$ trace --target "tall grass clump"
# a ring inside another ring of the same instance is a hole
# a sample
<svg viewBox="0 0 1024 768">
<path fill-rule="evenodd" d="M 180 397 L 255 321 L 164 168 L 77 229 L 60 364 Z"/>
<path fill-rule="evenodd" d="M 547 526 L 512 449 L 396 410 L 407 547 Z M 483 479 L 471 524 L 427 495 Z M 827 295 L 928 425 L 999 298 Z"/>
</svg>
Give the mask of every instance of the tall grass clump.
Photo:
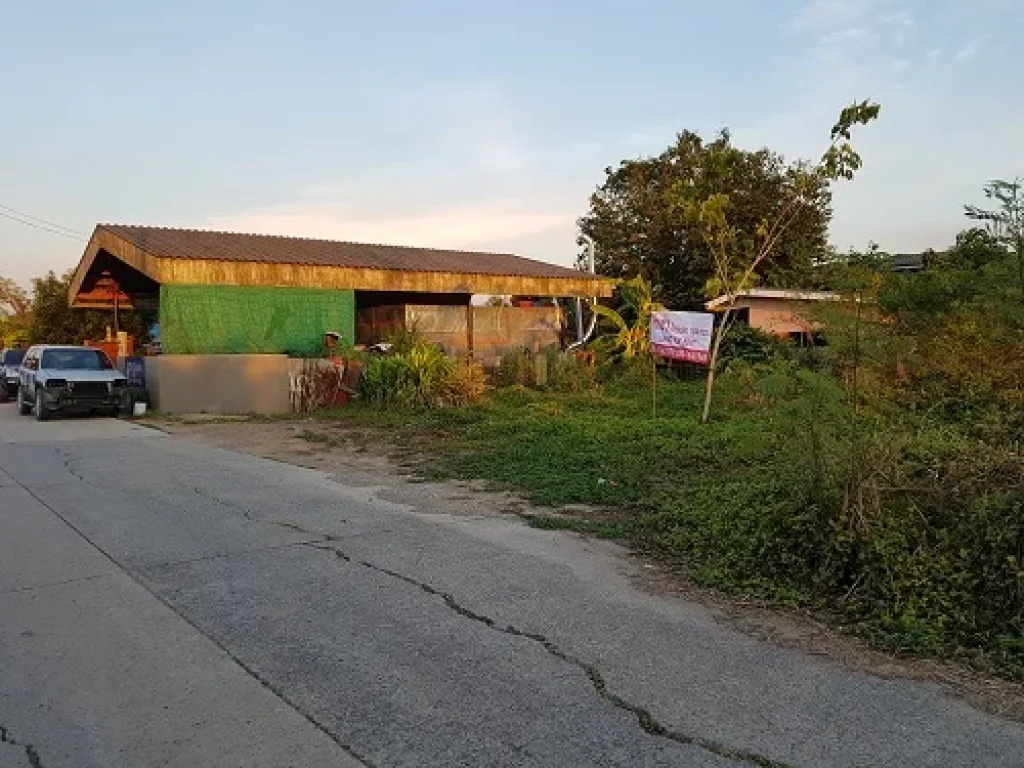
<svg viewBox="0 0 1024 768">
<path fill-rule="evenodd" d="M 406 331 L 392 342 L 393 346 L 390 354 L 367 359 L 361 383 L 361 393 L 367 401 L 376 405 L 394 405 L 413 408 L 426 408 L 450 405 L 465 405 L 482 399 L 487 388 L 483 371 L 479 364 L 450 357 L 437 345 L 416 334 Z"/>
</svg>

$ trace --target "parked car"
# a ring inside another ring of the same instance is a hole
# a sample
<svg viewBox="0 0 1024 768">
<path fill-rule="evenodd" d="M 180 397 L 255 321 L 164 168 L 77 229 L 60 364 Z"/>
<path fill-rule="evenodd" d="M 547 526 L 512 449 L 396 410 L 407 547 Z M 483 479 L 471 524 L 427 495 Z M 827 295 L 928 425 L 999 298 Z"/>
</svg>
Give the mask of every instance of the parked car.
<svg viewBox="0 0 1024 768">
<path fill-rule="evenodd" d="M 127 381 L 102 350 L 88 347 L 44 345 L 31 347 L 27 352 L 20 368 L 18 399 L 19 412 L 23 415 L 34 413 L 38 420 L 45 421 L 54 413 L 104 412 L 116 416 L 124 406 L 127 392 Z"/>
<path fill-rule="evenodd" d="M 19 370 L 26 353 L 24 349 L 5 349 L 0 355 L 0 401 L 5 402 L 17 394 L 19 382 Z"/>
</svg>

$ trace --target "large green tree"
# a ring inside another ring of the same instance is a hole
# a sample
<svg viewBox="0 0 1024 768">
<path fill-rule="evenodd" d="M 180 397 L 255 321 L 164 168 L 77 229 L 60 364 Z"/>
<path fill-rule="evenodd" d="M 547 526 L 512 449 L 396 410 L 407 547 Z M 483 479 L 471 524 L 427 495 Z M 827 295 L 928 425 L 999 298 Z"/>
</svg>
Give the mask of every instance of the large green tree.
<svg viewBox="0 0 1024 768">
<path fill-rule="evenodd" d="M 69 272 L 60 277 L 51 271 L 47 275 L 33 280 L 32 321 L 29 335 L 31 343 L 70 344 L 80 344 L 85 339 L 98 340 L 105 338 L 107 327 L 113 327 L 113 311 L 76 309 L 69 307 L 68 294 L 73 272 Z M 147 323 L 153 319 L 143 313 L 132 311 L 120 311 L 119 316 L 119 328 L 141 340 L 146 336 Z"/>
<path fill-rule="evenodd" d="M 714 260 L 700 223 L 688 214 L 687 202 L 698 203 L 715 195 L 727 195 L 731 203 L 730 220 L 739 228 L 753 231 L 761 222 L 778 220 L 791 196 L 794 179 L 805 176 L 803 163 L 788 164 L 782 156 L 767 149 L 748 151 L 735 147 L 727 130 L 720 133 L 713 141 L 705 141 L 696 133 L 686 130 L 658 157 L 622 161 L 617 168 L 607 168 L 605 181 L 591 197 L 589 213 L 581 220 L 582 230 L 597 242 L 597 270 L 606 276 L 625 279 L 640 275 L 655 286 L 656 297 L 672 309 L 697 309 L 703 306 L 707 281 L 714 276 Z M 802 284 L 810 277 L 815 260 L 827 252 L 828 227 L 831 216 L 831 198 L 828 185 L 823 179 L 807 192 L 807 203 L 778 239 L 771 262 L 760 275 L 763 283 L 782 287 Z"/>
</svg>

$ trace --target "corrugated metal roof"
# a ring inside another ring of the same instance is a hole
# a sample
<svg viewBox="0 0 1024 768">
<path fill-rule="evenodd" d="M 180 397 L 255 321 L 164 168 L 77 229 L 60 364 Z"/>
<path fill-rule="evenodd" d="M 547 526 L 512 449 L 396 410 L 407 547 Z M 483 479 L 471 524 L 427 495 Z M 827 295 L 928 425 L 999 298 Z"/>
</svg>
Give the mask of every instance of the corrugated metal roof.
<svg viewBox="0 0 1024 768">
<path fill-rule="evenodd" d="M 293 237 L 142 226 L 101 224 L 97 227 L 129 242 L 141 250 L 158 257 L 182 259 L 272 263 L 394 270 L 558 278 L 588 279 L 594 276 L 576 270 L 505 253 L 474 252 L 322 240 Z"/>
<path fill-rule="evenodd" d="M 802 301 L 834 301 L 840 299 L 840 294 L 829 291 L 822 291 L 755 288 L 739 292 L 736 296 L 742 298 L 780 299 Z M 705 309 L 714 309 L 724 306 L 729 303 L 731 295 L 725 294 L 705 303 Z"/>
</svg>

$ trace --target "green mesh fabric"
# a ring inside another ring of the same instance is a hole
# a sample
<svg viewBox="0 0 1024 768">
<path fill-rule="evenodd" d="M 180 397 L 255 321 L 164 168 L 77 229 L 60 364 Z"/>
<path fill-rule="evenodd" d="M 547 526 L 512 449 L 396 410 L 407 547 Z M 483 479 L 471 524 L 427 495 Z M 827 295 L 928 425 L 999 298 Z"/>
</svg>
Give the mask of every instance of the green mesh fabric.
<svg viewBox="0 0 1024 768">
<path fill-rule="evenodd" d="M 322 349 L 324 333 L 332 331 L 341 334 L 343 346 L 353 345 L 355 324 L 355 300 L 353 291 L 339 290 L 229 286 L 199 286 L 165 285 L 160 288 L 160 326 L 163 351 L 170 354 L 281 353 L 300 355 L 316 354 Z"/>
</svg>

